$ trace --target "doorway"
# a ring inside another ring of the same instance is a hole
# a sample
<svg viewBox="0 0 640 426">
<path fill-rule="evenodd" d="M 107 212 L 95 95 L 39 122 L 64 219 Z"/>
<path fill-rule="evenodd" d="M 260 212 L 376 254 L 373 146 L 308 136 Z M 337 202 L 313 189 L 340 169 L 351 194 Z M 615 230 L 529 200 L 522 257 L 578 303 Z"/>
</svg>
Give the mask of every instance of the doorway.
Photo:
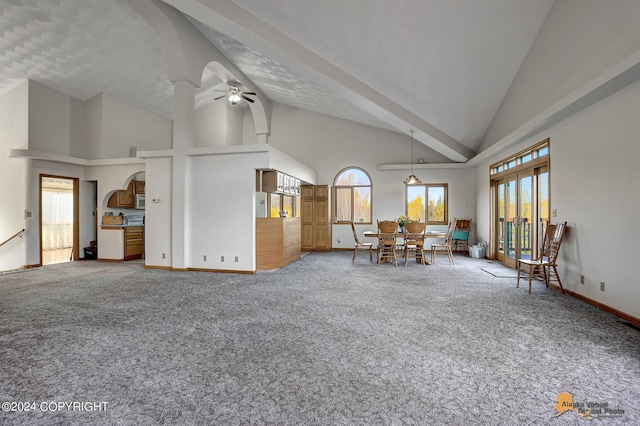
<svg viewBox="0 0 640 426">
<path fill-rule="evenodd" d="M 78 259 L 78 221 L 79 182 L 77 178 L 47 175 L 40 175 L 40 265 L 46 265 L 65 262 Z"/>
<path fill-rule="evenodd" d="M 492 192 L 492 244 L 494 248 L 492 258 L 511 268 L 516 268 L 518 259 L 529 259 L 537 255 L 544 233 L 544 229 L 550 218 L 550 204 L 549 187 L 550 175 L 549 170 L 548 139 L 544 144 L 525 151 L 492 167 L 493 174 L 491 178 Z"/>
</svg>

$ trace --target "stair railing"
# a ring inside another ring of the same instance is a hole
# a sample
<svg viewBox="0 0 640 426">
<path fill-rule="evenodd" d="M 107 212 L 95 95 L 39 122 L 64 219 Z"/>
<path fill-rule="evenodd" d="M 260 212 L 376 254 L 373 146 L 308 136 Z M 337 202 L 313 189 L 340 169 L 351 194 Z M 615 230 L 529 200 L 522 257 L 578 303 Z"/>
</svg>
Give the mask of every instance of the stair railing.
<svg viewBox="0 0 640 426">
<path fill-rule="evenodd" d="M 12 240 L 18 237 L 22 237 L 25 231 L 25 229 L 23 229 L 16 233 L 0 244 L 0 247 L 4 246 L 6 244 Z"/>
</svg>

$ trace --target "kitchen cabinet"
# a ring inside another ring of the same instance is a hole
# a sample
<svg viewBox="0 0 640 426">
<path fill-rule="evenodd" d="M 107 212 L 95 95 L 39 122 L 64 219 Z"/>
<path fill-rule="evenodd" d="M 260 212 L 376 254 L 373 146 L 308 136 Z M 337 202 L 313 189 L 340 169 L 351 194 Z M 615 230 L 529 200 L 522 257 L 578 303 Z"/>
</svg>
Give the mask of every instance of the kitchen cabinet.
<svg viewBox="0 0 640 426">
<path fill-rule="evenodd" d="M 124 260 L 139 259 L 142 257 L 144 250 L 144 228 L 141 226 L 131 226 L 124 228 Z"/>
<path fill-rule="evenodd" d="M 331 221 L 330 185 L 303 185 L 301 188 L 301 243 L 303 251 L 331 251 L 331 232 L 332 228 Z"/>
<path fill-rule="evenodd" d="M 134 193 L 135 181 L 131 181 L 128 186 L 126 190 L 118 190 L 109 198 L 107 206 L 110 208 L 135 208 L 135 195 Z"/>
<path fill-rule="evenodd" d="M 145 194 L 145 181 L 132 180 L 129 184 L 126 190 L 119 190 L 112 194 L 108 201 L 107 207 L 112 208 L 135 208 L 135 194 Z"/>
<path fill-rule="evenodd" d="M 134 183 L 134 188 L 135 194 L 145 194 L 145 181 L 135 180 Z"/>
<path fill-rule="evenodd" d="M 262 174 L 262 192 L 277 193 L 288 195 L 293 195 L 295 196 L 300 195 L 300 180 L 298 179 L 275 170 L 265 171 Z"/>
</svg>

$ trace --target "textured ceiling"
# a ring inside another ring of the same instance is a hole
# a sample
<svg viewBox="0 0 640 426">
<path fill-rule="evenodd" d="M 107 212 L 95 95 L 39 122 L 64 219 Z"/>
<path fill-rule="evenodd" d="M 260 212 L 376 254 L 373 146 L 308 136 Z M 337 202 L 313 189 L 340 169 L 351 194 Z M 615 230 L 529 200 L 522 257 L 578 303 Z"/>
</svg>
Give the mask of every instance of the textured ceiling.
<svg viewBox="0 0 640 426">
<path fill-rule="evenodd" d="M 85 100 L 101 92 L 106 92 L 151 111 L 168 117 L 172 115 L 173 105 L 173 86 L 168 80 L 168 68 L 162 54 L 162 50 L 158 37 L 149 25 L 123 0 L 0 0 L 0 93 L 3 93 L 25 79 L 30 79 L 69 95 Z"/>
<path fill-rule="evenodd" d="M 408 133 L 405 123 L 416 117 L 437 135 L 472 150 L 477 149 L 554 0 L 405 0 L 401 2 L 356 0 L 347 2 L 340 0 L 164 0 L 177 8 L 272 101 L 369 125 Z M 87 99 L 101 91 L 167 117 L 173 116 L 173 89 L 159 39 L 149 24 L 125 0 L 0 0 L 0 95 L 27 78 L 80 99 Z M 300 49 L 288 49 L 266 36 L 258 42 L 246 36 L 253 28 L 242 28 L 242 19 L 223 29 L 187 10 L 189 6 L 227 9 L 232 5 L 276 35 L 281 34 L 298 43 Z M 195 99 L 197 107 L 210 102 L 217 95 L 210 88 L 224 89 L 224 84 L 207 72 Z M 368 96 L 358 96 L 363 87 Z"/>
<path fill-rule="evenodd" d="M 351 103 L 308 79 L 290 71 L 282 65 L 264 56 L 258 52 L 207 26 L 192 18 L 188 17 L 200 32 L 250 79 L 270 100 L 274 102 L 353 121 L 377 127 L 395 130 L 386 123 L 361 109 L 355 108 Z"/>
</svg>

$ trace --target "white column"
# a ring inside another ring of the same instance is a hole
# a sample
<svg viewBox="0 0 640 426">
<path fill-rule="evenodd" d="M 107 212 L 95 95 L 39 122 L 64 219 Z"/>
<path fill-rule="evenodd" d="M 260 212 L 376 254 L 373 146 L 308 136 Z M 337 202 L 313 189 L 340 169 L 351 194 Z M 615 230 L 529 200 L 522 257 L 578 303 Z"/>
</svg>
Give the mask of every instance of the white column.
<svg viewBox="0 0 640 426">
<path fill-rule="evenodd" d="M 268 144 L 268 134 L 266 133 L 258 133 L 257 136 L 257 143 L 259 144 L 263 143 L 264 144 Z"/>
<path fill-rule="evenodd" d="M 187 209 L 189 204 L 188 193 L 189 184 L 188 179 L 188 169 L 186 149 L 194 146 L 195 89 L 195 84 L 187 80 L 173 81 L 175 89 L 173 133 L 173 146 L 172 189 L 172 269 L 182 270 L 187 268 L 188 250 L 188 220 Z"/>
</svg>

